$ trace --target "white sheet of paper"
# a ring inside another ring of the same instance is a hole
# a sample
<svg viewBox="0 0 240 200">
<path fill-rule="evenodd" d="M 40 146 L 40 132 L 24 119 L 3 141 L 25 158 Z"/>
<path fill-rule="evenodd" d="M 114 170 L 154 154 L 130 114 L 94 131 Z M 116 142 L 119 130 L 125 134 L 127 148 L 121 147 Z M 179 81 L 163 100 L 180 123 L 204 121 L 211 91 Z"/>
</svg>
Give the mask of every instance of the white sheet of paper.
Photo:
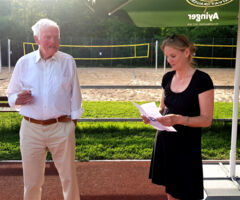
<svg viewBox="0 0 240 200">
<path fill-rule="evenodd" d="M 138 109 L 142 115 L 144 115 L 150 119 L 150 123 L 155 129 L 160 130 L 164 130 L 173 132 L 177 132 L 176 131 L 172 126 L 165 126 L 160 123 L 155 119 L 163 116 L 159 113 L 159 110 L 156 105 L 155 102 L 148 103 L 140 105 L 134 102 L 132 102 Z"/>
</svg>

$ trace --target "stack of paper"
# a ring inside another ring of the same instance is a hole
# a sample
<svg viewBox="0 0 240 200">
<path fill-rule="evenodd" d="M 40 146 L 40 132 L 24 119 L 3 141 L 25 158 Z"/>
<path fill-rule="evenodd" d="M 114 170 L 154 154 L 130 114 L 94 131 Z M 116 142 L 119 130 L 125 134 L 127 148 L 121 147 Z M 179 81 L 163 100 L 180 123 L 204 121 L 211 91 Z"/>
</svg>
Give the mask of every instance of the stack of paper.
<svg viewBox="0 0 240 200">
<path fill-rule="evenodd" d="M 155 129 L 160 130 L 164 130 L 168 131 L 175 132 L 177 131 L 171 126 L 165 126 L 158 122 L 156 119 L 162 117 L 162 116 L 159 111 L 159 110 L 156 105 L 155 102 L 148 103 L 140 105 L 134 102 L 132 102 L 138 109 L 142 115 L 143 115 L 149 118 L 150 122 L 150 123 Z"/>
</svg>

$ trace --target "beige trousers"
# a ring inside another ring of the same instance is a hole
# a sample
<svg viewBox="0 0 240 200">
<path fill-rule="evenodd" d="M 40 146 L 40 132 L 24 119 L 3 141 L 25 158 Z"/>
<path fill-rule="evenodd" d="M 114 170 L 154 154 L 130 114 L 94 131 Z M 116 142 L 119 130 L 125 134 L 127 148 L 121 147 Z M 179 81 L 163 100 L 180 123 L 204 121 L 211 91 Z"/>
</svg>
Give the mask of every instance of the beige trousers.
<svg viewBox="0 0 240 200">
<path fill-rule="evenodd" d="M 40 200 L 42 187 L 44 180 L 45 165 L 47 150 L 51 152 L 52 157 L 59 174 L 62 186 L 64 200 L 79 200 L 80 198 L 78 186 L 76 173 L 75 158 L 75 126 L 72 121 L 68 122 L 61 123 L 61 122 L 46 126 L 35 124 L 23 119 L 21 124 L 20 133 L 20 144 L 22 159 L 23 167 L 24 189 L 24 200 Z"/>
</svg>

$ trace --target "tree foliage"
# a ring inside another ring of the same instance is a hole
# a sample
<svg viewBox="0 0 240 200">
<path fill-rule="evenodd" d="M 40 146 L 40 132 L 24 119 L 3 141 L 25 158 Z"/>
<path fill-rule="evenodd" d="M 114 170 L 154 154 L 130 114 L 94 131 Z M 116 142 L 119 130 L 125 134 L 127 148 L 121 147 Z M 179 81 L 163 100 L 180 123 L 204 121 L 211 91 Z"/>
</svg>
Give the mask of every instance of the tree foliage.
<svg viewBox="0 0 240 200">
<path fill-rule="evenodd" d="M 87 8 L 83 0 L 8 0 L 2 0 L 1 2 L 0 17 L 0 31 L 1 37 L 8 37 L 10 35 L 17 37 L 22 34 L 26 35 L 31 34 L 31 27 L 38 19 L 46 17 L 55 20 L 60 26 L 62 35 L 67 36 L 92 37 L 108 37 L 119 38 L 124 37 L 129 38 L 133 37 L 154 38 L 164 37 L 173 33 L 184 33 L 192 37 L 236 37 L 237 30 L 236 26 L 210 27 L 172 28 L 139 28 L 134 26 L 128 18 L 127 14 L 123 11 L 119 11 L 111 17 L 102 14 L 105 12 L 93 12 Z M 100 9 L 104 9 L 103 5 Z"/>
<path fill-rule="evenodd" d="M 170 35 L 180 33 L 188 35 L 191 38 L 213 38 L 236 38 L 237 34 L 237 26 L 212 27 L 168 28 L 164 27 L 154 28 L 140 28 L 135 26 L 125 11 L 121 10 L 117 11 L 114 15 L 110 16 L 106 14 L 108 12 L 106 4 L 99 4 L 100 8 L 94 12 L 85 5 L 85 0 L 1 0 L 0 11 L 0 39 L 2 42 L 2 48 L 6 48 L 6 44 L 7 38 L 23 42 L 24 41 L 32 41 L 32 34 L 31 27 L 35 22 L 41 18 L 49 18 L 55 21 L 60 25 L 61 33 L 61 43 L 67 43 L 70 41 L 77 44 L 84 38 L 98 38 L 123 41 L 126 40 L 131 41 L 160 39 Z M 2 62 L 6 62 L 5 58 Z"/>
</svg>

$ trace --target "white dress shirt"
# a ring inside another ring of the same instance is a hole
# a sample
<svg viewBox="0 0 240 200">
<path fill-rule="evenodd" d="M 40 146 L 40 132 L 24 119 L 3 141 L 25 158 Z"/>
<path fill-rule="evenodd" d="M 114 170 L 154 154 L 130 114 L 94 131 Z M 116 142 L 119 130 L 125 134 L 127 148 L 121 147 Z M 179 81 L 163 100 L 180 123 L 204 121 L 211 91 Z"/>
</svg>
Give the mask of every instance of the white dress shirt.
<svg viewBox="0 0 240 200">
<path fill-rule="evenodd" d="M 40 120 L 44 120 L 58 117 L 64 115 L 70 115 L 72 119 L 79 119 L 83 113 L 82 104 L 82 98 L 77 73 L 76 64 L 73 58 L 69 55 L 60 51 L 56 52 L 54 56 L 49 59 L 45 60 L 41 58 L 39 50 L 37 50 L 26 55 L 20 58 L 17 63 L 13 72 L 11 80 L 8 87 L 7 93 L 9 105 L 17 109 L 21 115 Z M 33 98 L 33 102 L 20 106 L 15 105 L 17 95 L 23 90 L 31 90 Z"/>
</svg>

